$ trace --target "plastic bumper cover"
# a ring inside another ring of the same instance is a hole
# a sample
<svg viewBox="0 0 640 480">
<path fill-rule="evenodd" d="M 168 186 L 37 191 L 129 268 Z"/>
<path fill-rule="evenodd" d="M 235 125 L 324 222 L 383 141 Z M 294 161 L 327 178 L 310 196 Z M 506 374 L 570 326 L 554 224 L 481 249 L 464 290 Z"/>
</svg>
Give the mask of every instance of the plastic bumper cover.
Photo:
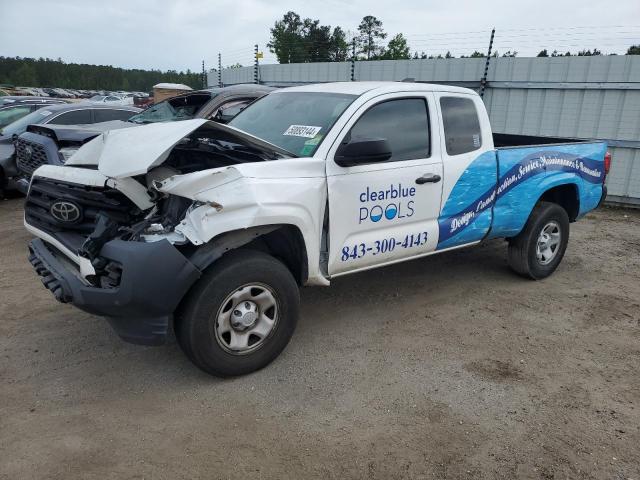
<svg viewBox="0 0 640 480">
<path fill-rule="evenodd" d="M 603 204 L 606 199 L 608 191 L 606 185 L 603 185 L 602 189 L 602 193 L 601 198 L 596 208 L 598 208 Z"/>
<path fill-rule="evenodd" d="M 106 317 L 114 329 L 127 342 L 148 345 L 159 345 L 166 341 L 174 311 L 185 294 L 202 273 L 167 240 L 150 243 L 113 240 L 105 244 L 99 256 L 120 264 L 122 271 L 119 286 L 112 288 L 101 288 L 90 285 L 81 279 L 61 253 L 40 239 L 33 239 L 29 245 L 29 259 L 44 284 L 60 302 L 72 304 L 86 312 Z"/>
</svg>

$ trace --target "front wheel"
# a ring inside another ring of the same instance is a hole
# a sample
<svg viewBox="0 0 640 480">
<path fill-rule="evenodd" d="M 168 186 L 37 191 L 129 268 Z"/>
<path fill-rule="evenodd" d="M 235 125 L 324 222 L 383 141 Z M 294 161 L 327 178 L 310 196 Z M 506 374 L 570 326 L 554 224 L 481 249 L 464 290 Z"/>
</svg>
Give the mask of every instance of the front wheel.
<svg viewBox="0 0 640 480">
<path fill-rule="evenodd" d="M 185 353 L 199 368 L 216 376 L 226 377 L 246 374 L 264 367 L 277 357 L 286 346 L 294 332 L 299 312 L 299 290 L 294 278 L 282 262 L 264 253 L 248 250 L 237 250 L 226 255 L 218 261 L 206 272 L 185 299 L 176 319 L 176 334 L 178 342 Z"/>
<path fill-rule="evenodd" d="M 569 236 L 569 220 L 567 212 L 559 205 L 549 202 L 540 202 L 534 209 L 521 234 L 509 240 L 508 255 L 509 266 L 519 274 L 536 280 L 546 278 L 554 272 L 560 263 L 565 253 Z"/>
</svg>

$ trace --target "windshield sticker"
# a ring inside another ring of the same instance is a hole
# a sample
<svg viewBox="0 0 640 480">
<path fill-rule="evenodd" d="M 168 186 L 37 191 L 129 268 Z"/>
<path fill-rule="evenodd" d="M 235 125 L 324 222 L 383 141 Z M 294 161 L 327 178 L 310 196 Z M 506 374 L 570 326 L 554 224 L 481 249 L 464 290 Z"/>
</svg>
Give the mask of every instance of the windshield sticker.
<svg viewBox="0 0 640 480">
<path fill-rule="evenodd" d="M 38 113 L 39 113 L 43 116 L 47 116 L 51 114 L 53 112 L 46 110 L 39 110 Z"/>
<path fill-rule="evenodd" d="M 290 125 L 287 129 L 282 135 L 289 136 L 295 136 L 299 137 L 312 138 L 316 136 L 322 127 L 315 126 L 297 125 Z"/>
</svg>

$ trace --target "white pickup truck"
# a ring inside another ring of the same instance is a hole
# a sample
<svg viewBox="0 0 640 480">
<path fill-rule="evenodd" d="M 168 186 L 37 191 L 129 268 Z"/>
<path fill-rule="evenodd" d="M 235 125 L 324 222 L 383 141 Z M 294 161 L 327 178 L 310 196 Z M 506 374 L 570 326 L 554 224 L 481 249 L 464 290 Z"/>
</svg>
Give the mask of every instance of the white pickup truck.
<svg viewBox="0 0 640 480">
<path fill-rule="evenodd" d="M 545 139 L 546 145 L 513 146 L 514 137 L 493 134 L 481 97 L 471 90 L 449 86 L 385 82 L 354 82 L 303 86 L 274 91 L 245 109 L 227 126 L 200 119 L 107 132 L 81 147 L 64 166 L 44 166 L 35 171 L 25 207 L 25 226 L 36 238 L 30 244 L 30 260 L 42 281 L 60 302 L 69 302 L 90 313 L 105 316 L 124 340 L 145 344 L 163 343 L 173 329 L 186 355 L 203 370 L 219 376 L 242 375 L 267 365 L 284 349 L 294 331 L 299 313 L 299 285 L 329 285 L 332 278 L 479 243 L 490 238 L 507 238 L 509 263 L 517 273 L 539 280 L 554 272 L 566 250 L 570 223 L 598 206 L 607 194 L 603 183 L 611 161 L 604 143 Z"/>
</svg>

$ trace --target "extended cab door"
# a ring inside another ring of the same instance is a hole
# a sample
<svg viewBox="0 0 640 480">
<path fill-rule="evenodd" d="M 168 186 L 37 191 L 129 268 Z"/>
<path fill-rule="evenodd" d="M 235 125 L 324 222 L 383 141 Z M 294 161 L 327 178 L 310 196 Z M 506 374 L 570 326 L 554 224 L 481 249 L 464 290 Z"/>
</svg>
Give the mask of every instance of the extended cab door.
<svg viewBox="0 0 640 480">
<path fill-rule="evenodd" d="M 384 95 L 372 99 L 362 105 L 345 126 L 329 151 L 327 162 L 327 178 L 329 205 L 329 245 L 328 274 L 334 275 L 391 263 L 433 251 L 437 245 L 438 219 L 441 204 L 442 172 L 438 118 L 432 93 L 407 92 Z M 339 146 L 355 138 L 386 139 L 391 147 L 392 158 L 383 162 L 364 163 L 346 167 L 336 164 L 335 157 Z"/>
<path fill-rule="evenodd" d="M 444 175 L 442 198 L 442 207 L 439 220 L 438 250 L 456 247 L 480 241 L 487 235 L 492 224 L 493 214 L 493 205 L 496 197 L 497 165 L 489 120 L 481 98 L 477 95 L 449 92 L 435 92 L 434 95 L 442 123 L 441 155 Z"/>
</svg>

